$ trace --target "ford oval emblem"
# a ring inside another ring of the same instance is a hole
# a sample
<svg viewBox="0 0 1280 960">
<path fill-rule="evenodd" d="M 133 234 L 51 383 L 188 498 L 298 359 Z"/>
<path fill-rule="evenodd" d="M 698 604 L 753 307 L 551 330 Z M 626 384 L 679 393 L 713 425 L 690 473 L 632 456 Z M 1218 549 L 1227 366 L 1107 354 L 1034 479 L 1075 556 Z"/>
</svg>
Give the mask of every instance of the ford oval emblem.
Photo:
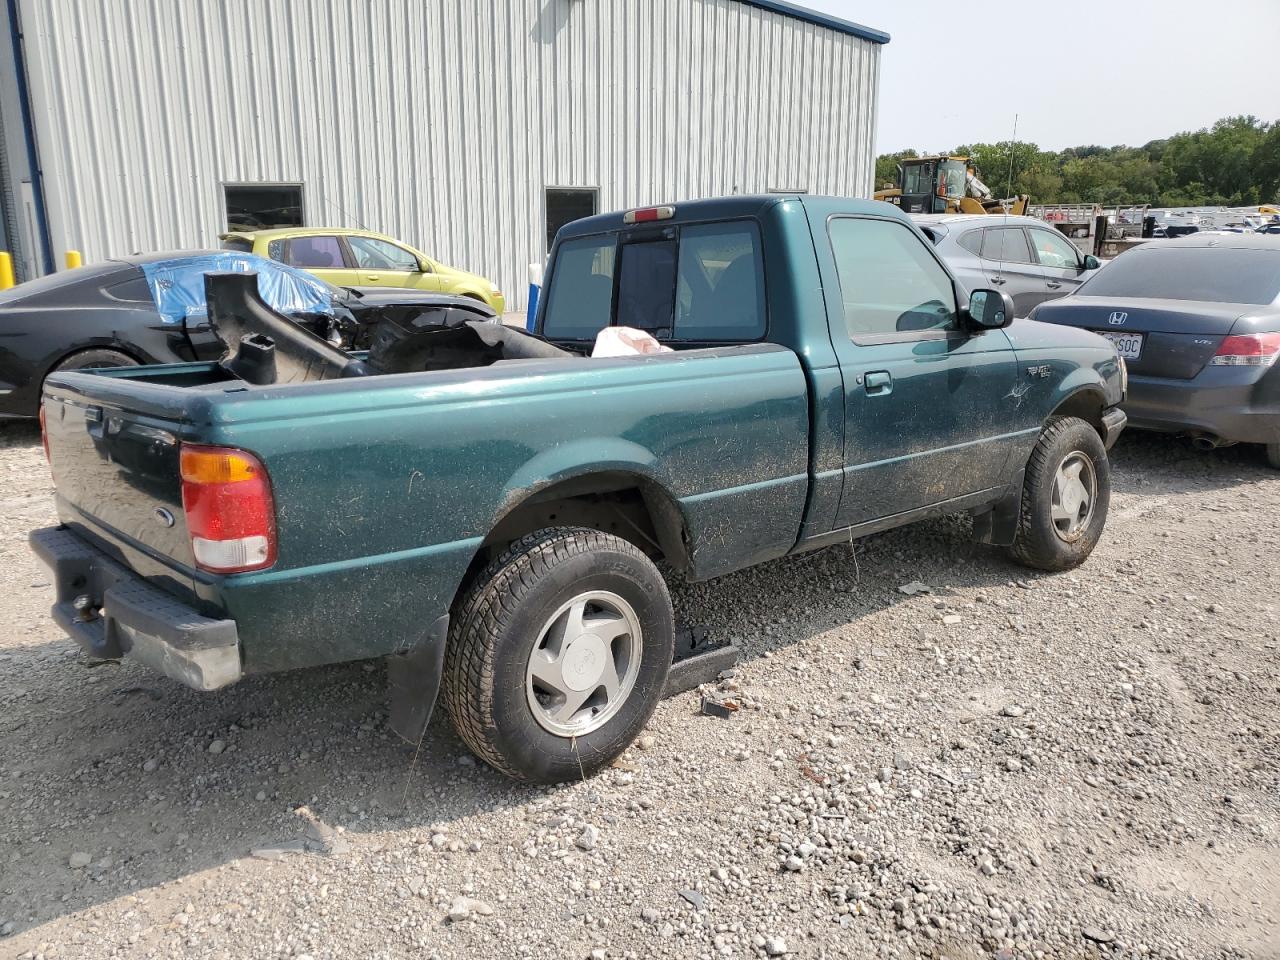
<svg viewBox="0 0 1280 960">
<path fill-rule="evenodd" d="M 175 523 L 175 517 L 170 511 L 164 508 L 156 508 L 154 513 L 155 518 L 166 527 L 173 527 Z"/>
<path fill-rule="evenodd" d="M 1127 313 L 1118 311 L 1110 314 L 1109 320 L 1108 322 L 1112 325 L 1120 325 L 1125 323 L 1127 319 Z"/>
</svg>

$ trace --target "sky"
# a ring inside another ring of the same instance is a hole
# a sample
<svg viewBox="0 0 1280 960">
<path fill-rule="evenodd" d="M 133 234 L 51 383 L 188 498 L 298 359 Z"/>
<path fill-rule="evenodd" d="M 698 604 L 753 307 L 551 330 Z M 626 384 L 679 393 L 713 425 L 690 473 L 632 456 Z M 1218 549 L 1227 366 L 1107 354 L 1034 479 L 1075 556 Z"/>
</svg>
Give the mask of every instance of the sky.
<svg viewBox="0 0 1280 960">
<path fill-rule="evenodd" d="M 1280 44 L 1280 0 L 889 0 L 798 0 L 802 5 L 887 32 L 893 39 L 882 50 L 877 154 L 903 149 L 944 150 L 963 144 L 1009 140 L 1017 118 L 1017 138 L 1050 149 L 1087 144 L 1136 146 L 1178 132 L 1206 127 L 1225 115 L 1252 114 L 1266 121 L 1280 120 L 1280 76 L 1276 67 Z"/>
</svg>

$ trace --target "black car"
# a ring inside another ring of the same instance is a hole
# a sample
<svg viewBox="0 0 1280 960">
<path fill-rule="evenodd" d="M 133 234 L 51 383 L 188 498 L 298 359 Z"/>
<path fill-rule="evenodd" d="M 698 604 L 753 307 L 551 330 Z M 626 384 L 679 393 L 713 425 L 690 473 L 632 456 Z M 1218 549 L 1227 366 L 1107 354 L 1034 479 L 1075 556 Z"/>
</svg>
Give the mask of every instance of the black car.
<svg viewBox="0 0 1280 960">
<path fill-rule="evenodd" d="M 391 314 L 437 306 L 467 311 L 477 320 L 498 320 L 490 307 L 473 299 L 397 288 L 338 288 L 300 270 L 253 255 L 226 251 L 185 251 L 115 259 L 37 279 L 0 292 L 0 418 L 37 416 L 43 380 L 51 371 L 219 359 L 225 347 L 210 327 L 204 305 L 204 273 L 212 271 L 257 272 L 260 295 L 268 304 L 316 334 L 346 349 L 365 349 L 369 331 L 377 321 Z"/>
<path fill-rule="evenodd" d="M 1032 319 L 1087 328 L 1111 339 L 1130 370 L 1128 394 L 1123 405 L 1132 427 L 1185 434 L 1203 449 L 1243 441 L 1265 445 L 1270 464 L 1280 469 L 1280 247 L 1280 238 L 1254 234 L 1206 234 L 1146 244 L 1124 253 L 1068 297 L 1040 305 L 1032 313 Z"/>
</svg>

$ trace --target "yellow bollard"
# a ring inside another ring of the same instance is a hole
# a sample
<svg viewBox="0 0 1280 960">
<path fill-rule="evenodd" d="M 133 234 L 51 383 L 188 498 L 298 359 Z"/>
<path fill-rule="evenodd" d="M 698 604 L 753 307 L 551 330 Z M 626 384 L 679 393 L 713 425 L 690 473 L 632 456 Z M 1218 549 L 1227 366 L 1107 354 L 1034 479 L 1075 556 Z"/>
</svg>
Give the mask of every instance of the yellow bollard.
<svg viewBox="0 0 1280 960">
<path fill-rule="evenodd" d="M 81 253 L 76 250 L 68 250 L 65 255 L 65 261 L 67 269 L 74 269 L 82 266 L 83 262 Z"/>
<path fill-rule="evenodd" d="M 11 254 L 7 252 L 0 252 L 0 290 L 7 290 L 15 285 L 15 279 Z"/>
</svg>

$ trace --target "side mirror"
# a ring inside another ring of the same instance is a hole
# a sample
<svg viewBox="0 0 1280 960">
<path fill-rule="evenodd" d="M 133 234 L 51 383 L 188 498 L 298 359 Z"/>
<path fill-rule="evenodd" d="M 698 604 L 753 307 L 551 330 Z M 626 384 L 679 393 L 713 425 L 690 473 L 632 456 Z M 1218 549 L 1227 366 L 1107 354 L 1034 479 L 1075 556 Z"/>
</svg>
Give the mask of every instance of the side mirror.
<svg viewBox="0 0 1280 960">
<path fill-rule="evenodd" d="M 1083 262 L 1083 270 L 1095 270 L 1101 267 L 1101 263 L 1097 257 L 1092 255 L 1085 255 Z"/>
<path fill-rule="evenodd" d="M 971 293 L 967 311 L 969 320 L 972 326 L 978 329 L 1000 329 L 1008 326 L 1014 318 L 1014 304 L 1009 294 L 991 289 L 978 289 Z"/>
<path fill-rule="evenodd" d="M 418 271 L 422 273 L 433 273 L 431 263 L 425 259 L 419 259 L 417 267 Z"/>
</svg>

